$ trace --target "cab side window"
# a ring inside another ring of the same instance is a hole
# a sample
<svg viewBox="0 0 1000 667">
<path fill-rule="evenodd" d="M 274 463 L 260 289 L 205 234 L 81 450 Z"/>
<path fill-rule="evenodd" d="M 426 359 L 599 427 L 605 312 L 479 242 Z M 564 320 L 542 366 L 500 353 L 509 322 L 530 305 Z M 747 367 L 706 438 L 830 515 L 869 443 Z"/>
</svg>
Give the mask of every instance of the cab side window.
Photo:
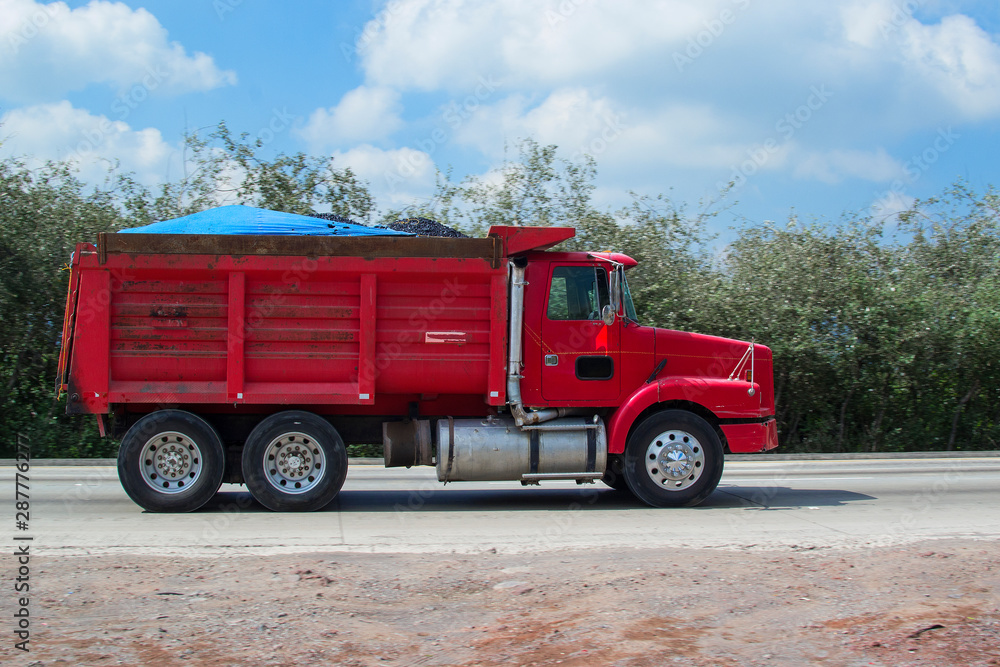
<svg viewBox="0 0 1000 667">
<path fill-rule="evenodd" d="M 551 320 L 600 320 L 602 307 L 609 303 L 607 272 L 602 268 L 587 266 L 561 266 L 555 268 L 552 275 L 547 311 L 547 317 Z"/>
</svg>

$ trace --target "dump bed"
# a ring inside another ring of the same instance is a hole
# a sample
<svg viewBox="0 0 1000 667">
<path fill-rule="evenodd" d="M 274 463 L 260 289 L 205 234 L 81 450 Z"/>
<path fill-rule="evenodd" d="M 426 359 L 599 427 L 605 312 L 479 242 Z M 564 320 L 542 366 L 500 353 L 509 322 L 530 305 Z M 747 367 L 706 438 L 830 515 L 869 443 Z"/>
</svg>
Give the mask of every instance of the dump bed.
<svg viewBox="0 0 1000 667">
<path fill-rule="evenodd" d="M 74 254 L 59 378 L 60 388 L 69 394 L 68 412 L 106 414 L 112 404 L 179 405 L 335 405 L 376 406 L 388 396 L 426 400 L 448 396 L 476 397 L 479 406 L 504 404 L 507 309 L 507 248 L 546 245 L 500 227 L 488 238 L 367 238 L 119 234 L 101 235 L 97 244 L 79 244 Z"/>
</svg>

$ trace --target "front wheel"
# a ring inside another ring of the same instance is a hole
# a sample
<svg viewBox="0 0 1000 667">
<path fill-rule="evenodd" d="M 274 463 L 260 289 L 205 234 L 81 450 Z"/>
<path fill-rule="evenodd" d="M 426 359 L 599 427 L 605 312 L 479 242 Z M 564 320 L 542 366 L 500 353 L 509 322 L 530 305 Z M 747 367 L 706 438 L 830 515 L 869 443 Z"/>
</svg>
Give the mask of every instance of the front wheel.
<svg viewBox="0 0 1000 667">
<path fill-rule="evenodd" d="M 242 457 L 242 467 L 245 483 L 256 500 L 272 511 L 312 511 L 322 508 L 331 502 L 343 486 L 347 471 L 347 459 L 346 448 L 340 436 L 330 423 L 315 414 L 303 411 L 286 411 L 269 416 L 256 426 L 246 441 Z"/>
<path fill-rule="evenodd" d="M 189 412 L 171 409 L 153 412 L 139 419 L 127 432 L 120 445 L 118 457 L 118 470 L 121 483 L 128 496 L 139 505 L 150 512 L 188 512 L 198 509 L 210 500 L 222 485 L 225 467 L 225 454 L 222 442 L 214 428 L 201 418 Z"/>
<path fill-rule="evenodd" d="M 692 506 L 700 504 L 715 490 L 721 478 L 724 462 L 723 448 L 717 433 L 707 421 L 695 414 L 682 410 L 666 410 L 650 416 L 639 425 L 630 437 L 626 448 L 624 466 L 625 477 L 629 487 L 635 496 L 653 507 Z"/>
</svg>

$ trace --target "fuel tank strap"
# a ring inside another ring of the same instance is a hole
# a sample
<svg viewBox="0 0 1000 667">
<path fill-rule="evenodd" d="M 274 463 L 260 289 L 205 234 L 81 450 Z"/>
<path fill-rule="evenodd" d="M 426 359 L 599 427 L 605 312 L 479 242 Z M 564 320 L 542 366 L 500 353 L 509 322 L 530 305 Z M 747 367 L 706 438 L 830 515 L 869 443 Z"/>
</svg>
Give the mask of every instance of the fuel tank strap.
<svg viewBox="0 0 1000 667">
<path fill-rule="evenodd" d="M 452 416 L 447 417 L 449 426 L 449 436 L 448 459 L 447 465 L 443 482 L 447 483 L 450 479 L 450 477 L 453 466 L 455 451 L 454 419 Z"/>
<path fill-rule="evenodd" d="M 596 467 L 597 447 L 597 431 L 594 429 L 587 429 L 587 464 L 586 473 L 594 472 Z"/>
<path fill-rule="evenodd" d="M 532 430 L 530 433 L 530 473 L 534 474 L 538 472 L 540 453 L 540 434 L 538 430 Z"/>
</svg>

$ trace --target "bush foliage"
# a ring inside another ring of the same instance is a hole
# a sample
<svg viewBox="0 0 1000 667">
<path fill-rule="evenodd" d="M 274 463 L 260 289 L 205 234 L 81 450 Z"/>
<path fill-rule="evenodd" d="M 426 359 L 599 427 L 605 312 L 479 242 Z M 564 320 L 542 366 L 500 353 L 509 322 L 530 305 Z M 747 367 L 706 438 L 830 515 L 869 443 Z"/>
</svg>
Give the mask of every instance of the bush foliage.
<svg viewBox="0 0 1000 667">
<path fill-rule="evenodd" d="M 630 194 L 631 204 L 617 211 L 600 210 L 593 202 L 595 163 L 562 161 L 556 148 L 527 140 L 494 178 L 455 181 L 441 173 L 434 198 L 404 209 L 384 212 L 381 222 L 422 215 L 479 235 L 491 224 L 570 225 L 579 230 L 569 247 L 622 251 L 641 261 L 629 278 L 641 321 L 659 326 L 757 340 L 774 350 L 777 407 L 782 451 L 898 451 L 995 449 L 1000 438 L 1000 195 L 992 188 L 978 193 L 962 183 L 892 219 L 880 220 L 861 215 L 836 222 L 804 223 L 794 217 L 784 224 L 743 221 L 724 248 L 707 230 L 719 207 L 708 204 L 693 213 L 664 194 L 653 198 Z M 365 182 L 328 160 L 301 154 L 264 159 L 258 146 L 220 126 L 207 137 L 188 137 L 188 174 L 153 191 L 125 176 L 113 174 L 100 186 L 80 182 L 69 164 L 53 163 L 36 169 L 17 159 L 0 161 L 0 384 L 2 456 L 11 456 L 16 433 L 31 440 L 35 456 L 70 457 L 114 456 L 117 444 L 99 439 L 93 420 L 67 417 L 53 390 L 67 284 L 66 264 L 77 241 L 94 240 L 97 234 L 187 214 L 219 204 L 242 203 L 297 213 L 327 210 L 367 223 L 377 208 Z"/>
</svg>

